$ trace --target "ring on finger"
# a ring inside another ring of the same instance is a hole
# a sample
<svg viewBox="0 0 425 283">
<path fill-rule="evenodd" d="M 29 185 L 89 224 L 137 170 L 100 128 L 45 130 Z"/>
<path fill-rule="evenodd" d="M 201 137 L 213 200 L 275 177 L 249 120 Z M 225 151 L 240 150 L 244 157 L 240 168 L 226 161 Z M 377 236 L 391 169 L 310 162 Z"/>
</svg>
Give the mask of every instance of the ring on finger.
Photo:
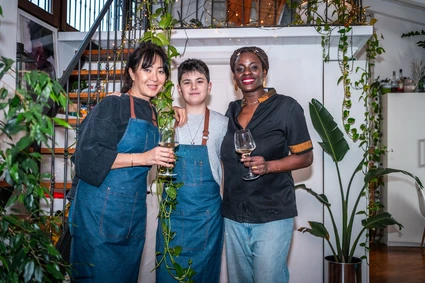
<svg viewBox="0 0 425 283">
<path fill-rule="evenodd" d="M 252 166 L 252 169 L 256 170 L 258 167 L 256 166 Z"/>
</svg>

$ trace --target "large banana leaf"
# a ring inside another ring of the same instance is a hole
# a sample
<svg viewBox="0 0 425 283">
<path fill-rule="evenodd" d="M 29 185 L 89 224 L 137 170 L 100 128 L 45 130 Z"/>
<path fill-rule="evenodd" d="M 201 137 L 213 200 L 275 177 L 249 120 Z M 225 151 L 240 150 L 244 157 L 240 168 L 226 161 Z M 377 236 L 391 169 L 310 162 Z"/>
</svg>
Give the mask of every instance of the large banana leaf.
<svg viewBox="0 0 425 283">
<path fill-rule="evenodd" d="M 299 231 L 304 233 L 307 232 L 317 237 L 322 238 L 328 240 L 330 240 L 330 236 L 326 228 L 323 223 L 312 221 L 310 221 L 308 222 L 311 228 L 305 227 L 301 227 L 297 229 Z"/>
<path fill-rule="evenodd" d="M 390 168 L 375 168 L 377 169 L 373 169 L 369 170 L 364 179 L 366 184 L 381 176 L 393 173 L 401 173 L 409 176 L 413 178 L 420 187 L 422 189 L 423 189 L 423 185 L 418 177 L 406 171 L 398 169 Z"/>
<path fill-rule="evenodd" d="M 391 225 L 398 225 L 400 230 L 402 229 L 403 225 L 402 225 L 393 218 L 391 214 L 387 212 L 383 212 L 383 213 L 378 214 L 367 218 L 362 220 L 362 224 L 365 228 L 369 229 L 373 228 L 378 229 L 383 229 Z"/>
<path fill-rule="evenodd" d="M 349 145 L 345 139 L 343 132 L 339 128 L 333 117 L 321 103 L 317 99 L 312 99 L 309 105 L 310 112 L 310 116 L 314 127 L 317 132 L 320 136 L 323 142 L 319 142 L 320 145 L 326 153 L 330 155 L 334 162 L 338 162 L 342 160 L 349 149 Z"/>
</svg>

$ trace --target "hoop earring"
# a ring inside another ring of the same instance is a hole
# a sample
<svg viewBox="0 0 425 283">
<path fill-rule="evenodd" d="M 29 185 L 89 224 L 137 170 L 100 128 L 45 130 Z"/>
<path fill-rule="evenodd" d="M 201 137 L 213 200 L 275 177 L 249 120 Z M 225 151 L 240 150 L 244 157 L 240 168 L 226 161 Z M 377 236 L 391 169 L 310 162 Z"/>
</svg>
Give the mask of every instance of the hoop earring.
<svg viewBox="0 0 425 283">
<path fill-rule="evenodd" d="M 238 91 L 238 87 L 235 81 L 234 86 L 234 90 L 237 91 Z"/>
</svg>

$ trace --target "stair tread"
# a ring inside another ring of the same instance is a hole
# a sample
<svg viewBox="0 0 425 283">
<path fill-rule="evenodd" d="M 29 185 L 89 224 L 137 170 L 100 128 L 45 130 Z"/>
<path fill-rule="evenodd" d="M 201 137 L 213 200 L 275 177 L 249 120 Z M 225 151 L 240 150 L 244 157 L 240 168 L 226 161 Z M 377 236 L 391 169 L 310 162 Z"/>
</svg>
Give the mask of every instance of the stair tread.
<svg viewBox="0 0 425 283">
<path fill-rule="evenodd" d="M 55 182 L 55 189 L 63 189 L 64 187 L 64 182 Z M 9 187 L 12 186 L 5 181 L 0 181 L 0 187 Z M 48 188 L 50 187 L 50 181 L 42 181 L 41 184 L 43 187 Z M 68 190 L 70 189 L 72 185 L 72 181 L 68 181 L 66 185 L 66 189 Z"/>
<path fill-rule="evenodd" d="M 92 61 L 97 60 L 100 56 L 100 60 L 111 59 L 115 57 L 121 58 L 121 54 L 124 58 L 128 58 L 128 56 L 134 49 L 130 48 L 132 49 L 124 48 L 126 49 L 104 49 L 100 50 L 96 49 L 90 50 L 85 50 L 83 53 L 84 56 L 89 57 L 91 52 L 91 55 Z"/>
<path fill-rule="evenodd" d="M 94 99 L 98 97 L 96 96 L 99 96 L 99 98 L 103 98 L 107 95 L 106 94 L 105 92 L 98 92 L 100 93 L 95 92 L 91 92 L 89 97 Z M 74 100 L 78 98 L 78 93 L 74 92 L 69 92 L 68 95 L 69 98 Z M 80 92 L 80 99 L 87 99 L 89 96 L 87 92 Z M 110 91 L 109 93 L 111 93 Z"/>
<path fill-rule="evenodd" d="M 80 74 L 80 78 L 83 79 L 88 79 L 88 78 L 90 74 L 91 78 L 95 78 L 98 76 L 103 79 L 104 78 L 108 77 L 107 76 L 111 77 L 115 76 L 119 76 L 123 74 L 124 74 L 124 70 L 120 69 L 116 69 L 115 71 L 113 70 L 105 71 L 107 70 L 75 70 L 71 72 L 71 77 L 78 77 Z"/>
<path fill-rule="evenodd" d="M 56 147 L 54 150 L 55 154 L 62 155 L 65 153 L 65 148 Z M 40 151 L 41 154 L 52 154 L 52 150 L 48 148 L 41 148 Z M 75 152 L 75 148 L 68 148 L 68 152 L 69 154 L 73 154 Z M 34 149 L 30 148 L 31 151 Z"/>
</svg>

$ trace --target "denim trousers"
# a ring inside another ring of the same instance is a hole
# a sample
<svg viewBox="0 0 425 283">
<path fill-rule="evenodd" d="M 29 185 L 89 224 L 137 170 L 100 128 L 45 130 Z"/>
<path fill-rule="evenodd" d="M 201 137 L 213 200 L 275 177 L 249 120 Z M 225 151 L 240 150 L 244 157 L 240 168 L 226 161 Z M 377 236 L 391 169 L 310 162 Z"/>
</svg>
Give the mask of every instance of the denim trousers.
<svg viewBox="0 0 425 283">
<path fill-rule="evenodd" d="M 294 219 L 292 218 L 274 221 L 266 223 L 242 223 L 236 222 L 224 217 L 225 229 L 226 255 L 229 280 L 232 283 L 285 283 L 289 282 L 289 272 L 287 266 L 287 258 L 292 238 Z"/>
</svg>

